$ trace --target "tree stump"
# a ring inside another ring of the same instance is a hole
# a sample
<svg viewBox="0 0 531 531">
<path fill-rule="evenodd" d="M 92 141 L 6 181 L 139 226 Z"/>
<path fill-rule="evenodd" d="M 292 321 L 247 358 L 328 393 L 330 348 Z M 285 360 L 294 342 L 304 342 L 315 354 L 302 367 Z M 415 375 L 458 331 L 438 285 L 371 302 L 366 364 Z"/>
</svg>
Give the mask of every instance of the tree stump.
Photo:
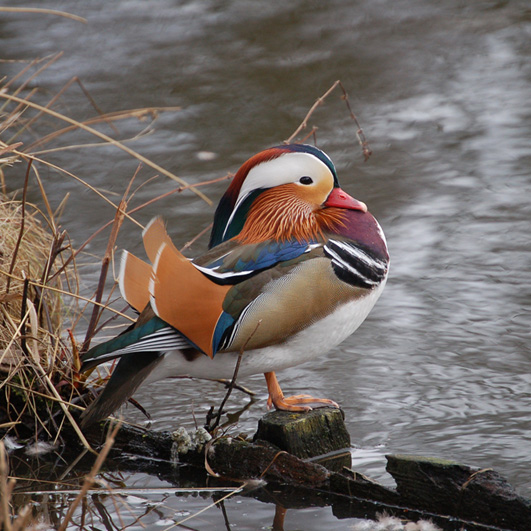
<svg viewBox="0 0 531 531">
<path fill-rule="evenodd" d="M 254 437 L 254 441 L 261 440 L 266 441 L 291 454 L 303 459 L 313 458 L 317 456 L 323 456 L 315 461 L 332 470 L 339 470 L 344 466 L 351 467 L 351 455 L 349 449 L 343 453 L 339 451 L 350 448 L 350 437 L 344 422 L 344 414 L 340 409 L 332 408 L 319 408 L 306 413 L 299 413 L 283 411 L 276 411 L 268 413 L 259 421 L 258 430 Z"/>
</svg>

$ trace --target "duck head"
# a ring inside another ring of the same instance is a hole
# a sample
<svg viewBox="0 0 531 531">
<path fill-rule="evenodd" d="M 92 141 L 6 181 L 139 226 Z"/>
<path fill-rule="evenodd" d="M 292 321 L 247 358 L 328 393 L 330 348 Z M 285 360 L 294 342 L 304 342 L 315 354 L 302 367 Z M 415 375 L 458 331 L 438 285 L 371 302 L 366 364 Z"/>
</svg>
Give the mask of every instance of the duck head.
<svg viewBox="0 0 531 531">
<path fill-rule="evenodd" d="M 322 151 L 312 146 L 301 144 L 290 144 L 271 148 L 254 155 L 241 166 L 217 207 L 209 246 L 213 247 L 234 237 L 242 243 L 256 243 L 269 239 L 280 241 L 292 238 L 299 240 L 317 239 L 321 231 L 340 224 L 346 210 L 368 211 L 366 205 L 350 196 L 340 188 L 335 168 L 330 158 Z"/>
</svg>

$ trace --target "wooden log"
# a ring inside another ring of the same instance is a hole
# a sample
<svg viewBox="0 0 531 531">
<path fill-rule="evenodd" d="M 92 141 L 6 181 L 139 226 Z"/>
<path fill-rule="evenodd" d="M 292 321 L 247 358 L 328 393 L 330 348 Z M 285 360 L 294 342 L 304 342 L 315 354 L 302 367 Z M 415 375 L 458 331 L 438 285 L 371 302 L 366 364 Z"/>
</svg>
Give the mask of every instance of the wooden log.
<svg viewBox="0 0 531 531">
<path fill-rule="evenodd" d="M 287 452 L 300 458 L 310 458 L 333 452 L 350 447 L 350 436 L 345 425 L 343 412 L 335 408 L 319 408 L 306 413 L 298 413 L 283 411 L 276 411 L 268 413 L 259 421 L 258 430 L 254 437 L 255 441 L 264 440 Z M 350 465 L 350 453 L 347 464 Z"/>
<path fill-rule="evenodd" d="M 111 455 L 115 454 L 119 455 L 126 454 L 151 459 L 157 459 L 170 461 L 172 457 L 171 453 L 173 441 L 172 434 L 166 431 L 157 432 L 146 430 L 123 424 L 115 437 L 115 442 L 111 451 Z M 91 426 L 89 430 L 85 430 L 85 435 L 90 444 L 95 448 L 103 446 L 107 434 L 106 423 L 102 422 Z"/>
<path fill-rule="evenodd" d="M 326 493 L 340 502 L 332 502 L 339 517 L 358 516 L 363 513 L 365 500 L 368 515 L 384 511 L 396 516 L 409 514 L 432 519 L 445 529 L 494 530 L 531 530 L 531 500 L 519 496 L 499 474 L 489 469 L 479 469 L 440 459 L 396 455 L 388 457 L 387 469 L 397 482 L 397 490 L 388 488 L 352 470 L 331 471 L 315 463 L 303 460 L 267 442 L 257 440 L 253 442 L 225 437 L 185 450 L 175 435 L 168 432 L 154 432 L 123 426 L 118 434 L 112 455 L 120 460 L 126 469 L 148 469 L 167 462 L 177 456 L 180 463 L 190 464 L 205 472 L 205 447 L 207 451 L 207 461 L 212 471 L 221 477 L 235 480 L 262 479 L 274 485 L 283 485 L 304 493 L 306 499 L 312 491 L 318 498 Z M 104 440 L 103 431 L 94 430 L 88 437 L 93 445 Z M 162 465 L 161 474 L 173 474 L 176 468 Z M 134 460 L 123 463 L 128 453 Z M 286 498 L 283 505 L 290 506 Z M 445 525 L 451 521 L 453 528 Z"/>
<path fill-rule="evenodd" d="M 327 469 L 317 464 L 306 462 L 284 451 L 280 451 L 268 445 L 255 444 L 245 441 L 226 438 L 221 438 L 209 447 L 207 455 L 208 463 L 212 470 L 222 476 L 232 479 L 263 479 L 267 481 L 279 482 L 294 485 L 302 485 L 313 488 L 324 488 L 328 485 L 330 473 Z"/>
<path fill-rule="evenodd" d="M 388 505 L 400 505 L 401 501 L 400 496 L 395 490 L 384 486 L 368 477 L 358 472 L 344 468 L 341 473 L 333 474 L 330 479 L 330 490 L 334 493 L 371 501 Z"/>
<path fill-rule="evenodd" d="M 445 460 L 413 456 L 397 455 L 388 455 L 387 469 L 396 481 L 397 489 L 403 504 L 414 507 L 432 511 L 436 508 L 437 512 L 462 519 L 491 525 L 502 529 L 521 530 L 531 530 L 531 500 L 519 496 L 505 479 L 492 469 L 480 469 Z"/>
</svg>

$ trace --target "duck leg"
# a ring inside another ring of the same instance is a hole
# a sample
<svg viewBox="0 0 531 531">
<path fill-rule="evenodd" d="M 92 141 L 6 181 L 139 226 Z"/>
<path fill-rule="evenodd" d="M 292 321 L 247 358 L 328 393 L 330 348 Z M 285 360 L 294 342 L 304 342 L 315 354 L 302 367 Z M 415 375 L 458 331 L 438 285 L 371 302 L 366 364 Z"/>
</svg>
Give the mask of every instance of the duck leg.
<svg viewBox="0 0 531 531">
<path fill-rule="evenodd" d="M 312 407 L 303 404 L 320 404 L 339 408 L 338 404 L 332 400 L 312 397 L 311 395 L 297 395 L 288 397 L 284 397 L 283 393 L 276 377 L 275 372 L 268 372 L 264 374 L 268 388 L 269 396 L 267 404 L 269 409 L 272 405 L 278 410 L 301 412 L 311 411 Z"/>
</svg>

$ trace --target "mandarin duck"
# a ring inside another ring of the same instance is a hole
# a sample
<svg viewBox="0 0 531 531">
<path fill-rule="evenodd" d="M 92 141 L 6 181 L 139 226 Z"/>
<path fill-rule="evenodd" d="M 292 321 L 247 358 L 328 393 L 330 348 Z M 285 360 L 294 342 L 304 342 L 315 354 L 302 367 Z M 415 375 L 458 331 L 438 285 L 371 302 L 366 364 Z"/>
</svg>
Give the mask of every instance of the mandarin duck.
<svg viewBox="0 0 531 531">
<path fill-rule="evenodd" d="M 117 337 L 90 349 L 83 357 L 82 372 L 115 358 L 120 359 L 103 391 L 83 413 L 83 424 L 87 425 L 106 417 L 132 396 L 140 385 L 167 377 L 232 378 L 240 354 L 239 376 L 264 373 L 269 394 L 268 406 L 290 411 L 309 411 L 312 404 L 339 407 L 333 400 L 303 395 L 284 397 L 274 372 L 320 357 L 353 333 L 365 319 L 380 295 L 386 282 L 389 259 L 385 238 L 379 225 L 365 205 L 341 190 L 332 160 L 322 151 L 309 145 L 291 144 L 270 148 L 253 156 L 240 167 L 216 209 L 208 252 L 192 260 L 184 257 L 171 242 L 161 218 L 156 218 L 143 230 L 143 243 L 151 265 L 124 250 L 122 257 L 119 284 L 122 296 L 140 315 L 135 323 Z"/>
</svg>

